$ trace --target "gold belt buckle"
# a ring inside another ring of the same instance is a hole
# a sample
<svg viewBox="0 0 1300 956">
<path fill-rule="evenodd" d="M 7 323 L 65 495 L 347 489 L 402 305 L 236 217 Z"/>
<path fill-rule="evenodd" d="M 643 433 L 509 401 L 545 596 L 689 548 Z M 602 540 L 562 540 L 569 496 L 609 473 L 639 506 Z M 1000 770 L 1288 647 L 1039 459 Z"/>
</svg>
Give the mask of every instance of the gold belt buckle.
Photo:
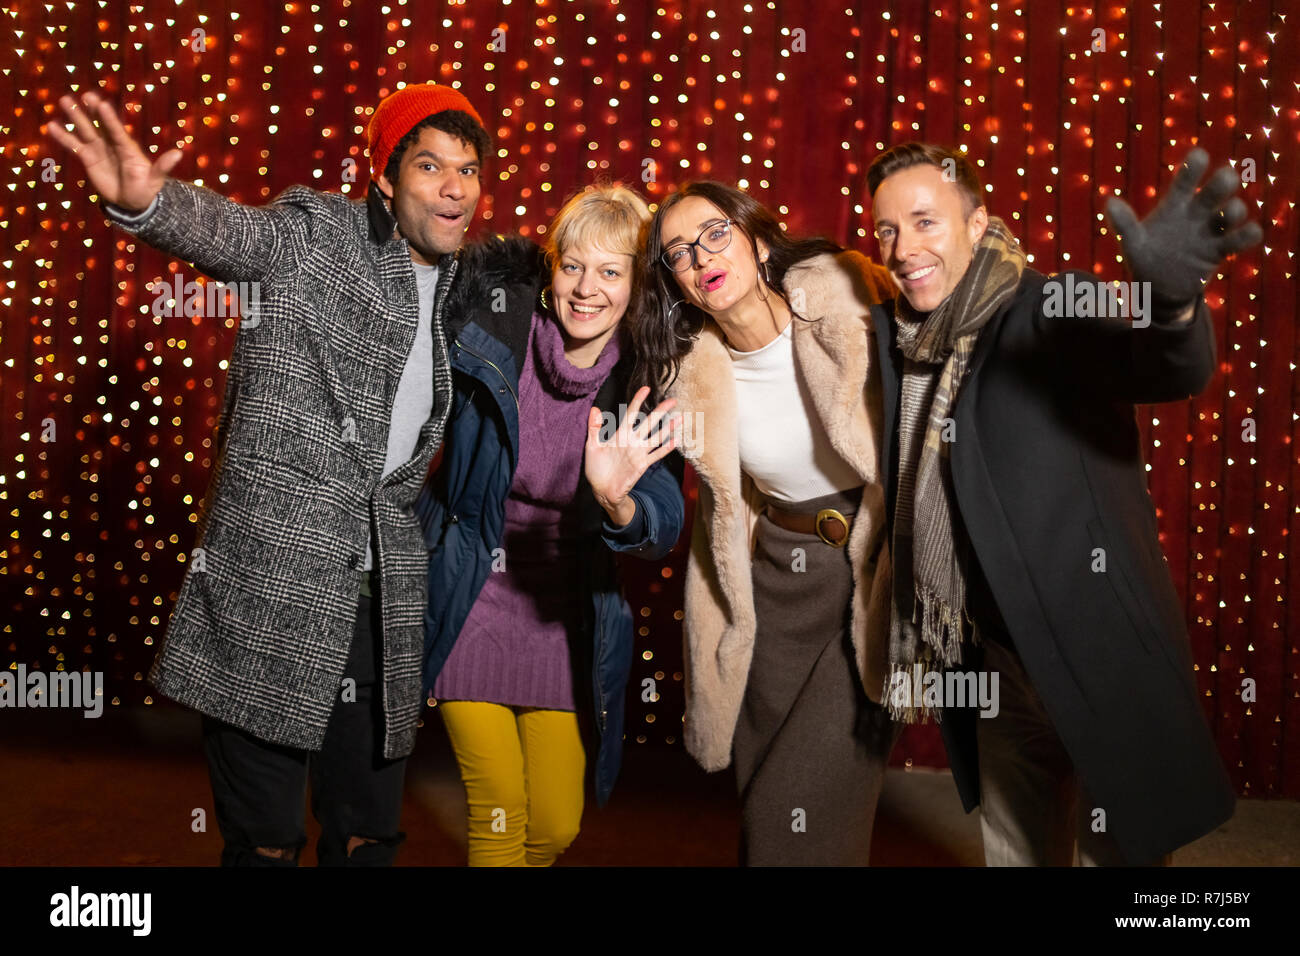
<svg viewBox="0 0 1300 956">
<path fill-rule="evenodd" d="M 825 543 L 833 547 L 842 548 L 847 544 L 849 536 L 849 524 L 844 515 L 835 509 L 826 508 L 817 512 L 815 524 L 817 534 Z M 837 542 L 828 538 L 822 531 L 822 522 L 828 519 L 838 520 L 844 529 L 844 536 L 842 540 Z"/>
</svg>

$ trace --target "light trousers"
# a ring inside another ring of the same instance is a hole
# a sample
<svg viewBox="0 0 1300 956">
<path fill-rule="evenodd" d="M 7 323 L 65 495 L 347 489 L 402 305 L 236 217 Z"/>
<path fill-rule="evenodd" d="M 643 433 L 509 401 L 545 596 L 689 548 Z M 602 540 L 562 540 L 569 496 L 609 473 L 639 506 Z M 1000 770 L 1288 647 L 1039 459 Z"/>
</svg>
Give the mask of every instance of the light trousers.
<svg viewBox="0 0 1300 956">
<path fill-rule="evenodd" d="M 1079 866 L 1123 866 L 1128 864 L 1113 836 L 1104 829 L 1104 815 L 1096 810 L 1018 656 L 995 640 L 985 640 L 985 670 L 999 672 L 999 711 L 994 718 L 976 717 L 981 795 L 981 822 L 986 866 L 1072 866 L 1075 861 L 1076 847 Z M 1169 854 L 1151 865 L 1169 865 Z"/>
<path fill-rule="evenodd" d="M 584 801 L 585 754 L 575 712 L 514 707 L 481 701 L 444 701 L 438 704 L 466 787 L 468 807 L 468 861 L 470 866 L 550 866 L 573 841 L 579 830 Z"/>
</svg>

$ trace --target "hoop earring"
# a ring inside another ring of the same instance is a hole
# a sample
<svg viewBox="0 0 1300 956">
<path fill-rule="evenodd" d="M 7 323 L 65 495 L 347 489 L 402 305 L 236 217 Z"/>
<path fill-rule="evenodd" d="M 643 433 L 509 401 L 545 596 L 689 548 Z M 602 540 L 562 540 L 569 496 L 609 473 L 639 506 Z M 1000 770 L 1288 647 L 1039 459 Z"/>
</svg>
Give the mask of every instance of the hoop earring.
<svg viewBox="0 0 1300 956">
<path fill-rule="evenodd" d="M 548 297 L 548 293 L 552 288 L 548 285 L 543 287 L 539 296 L 539 300 L 543 310 L 547 312 L 552 312 L 552 307 Z"/>
<path fill-rule="evenodd" d="M 764 282 L 771 287 L 771 283 L 768 270 L 768 264 L 767 260 L 762 260 L 761 263 Z"/>
<path fill-rule="evenodd" d="M 698 340 L 699 335 L 703 330 L 705 319 L 695 333 L 687 336 L 683 336 L 678 333 L 674 326 L 673 333 L 675 339 L 680 342 L 693 343 Z M 679 300 L 673 304 L 668 313 L 671 317 L 672 311 L 684 304 L 685 300 Z"/>
</svg>

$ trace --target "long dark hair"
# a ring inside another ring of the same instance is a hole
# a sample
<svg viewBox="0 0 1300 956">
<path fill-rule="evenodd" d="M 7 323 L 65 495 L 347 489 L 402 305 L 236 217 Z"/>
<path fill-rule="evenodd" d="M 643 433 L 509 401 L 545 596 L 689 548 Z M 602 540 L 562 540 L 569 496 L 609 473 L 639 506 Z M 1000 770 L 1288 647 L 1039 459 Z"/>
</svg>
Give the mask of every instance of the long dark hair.
<svg viewBox="0 0 1300 956">
<path fill-rule="evenodd" d="M 796 239 L 788 237 L 771 211 L 740 189 L 714 181 L 688 182 L 662 202 L 648 226 L 637 266 L 642 282 L 631 317 L 630 328 L 635 346 L 636 359 L 631 382 L 633 388 L 648 384 L 652 390 L 651 402 L 658 403 L 677 377 L 683 357 L 690 352 L 707 319 L 706 313 L 684 300 L 672 272 L 662 262 L 661 226 L 665 217 L 677 203 L 691 196 L 703 198 L 718 208 L 749 241 L 757 264 L 758 256 L 757 239 L 762 239 L 769 249 L 766 273 L 759 267 L 759 277 L 766 287 L 790 305 L 782 287 L 787 271 L 798 262 L 819 254 L 842 252 L 840 245 L 823 238 Z"/>
</svg>

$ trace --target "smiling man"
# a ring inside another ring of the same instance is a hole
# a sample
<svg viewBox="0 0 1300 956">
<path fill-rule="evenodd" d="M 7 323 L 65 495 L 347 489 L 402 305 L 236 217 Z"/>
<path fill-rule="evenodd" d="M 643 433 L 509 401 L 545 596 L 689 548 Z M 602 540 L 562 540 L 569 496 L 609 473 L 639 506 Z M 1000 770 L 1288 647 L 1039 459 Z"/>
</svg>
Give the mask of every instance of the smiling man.
<svg viewBox="0 0 1300 956">
<path fill-rule="evenodd" d="M 50 123 L 49 135 L 79 157 L 111 220 L 141 239 L 220 280 L 260 287 L 258 314 L 245 317 L 236 335 L 197 544 L 150 679 L 160 692 L 203 713 L 204 741 L 227 865 L 295 865 L 305 839 L 303 797 L 310 780 L 313 812 L 322 826 L 317 855 L 323 865 L 388 865 L 405 836 L 398 831 L 406 757 L 413 748 L 420 711 L 427 553 L 412 506 L 443 435 L 451 400 L 451 373 L 445 346 L 443 308 L 457 270 L 457 251 L 480 196 L 480 166 L 491 141 L 466 97 L 450 87 L 423 83 L 398 90 L 379 104 L 367 129 L 372 182 L 365 202 L 295 185 L 266 207 L 249 208 L 167 175 L 182 158 L 178 149 L 151 161 L 124 128 L 113 108 L 93 93 L 59 101 L 74 129 Z"/>
<path fill-rule="evenodd" d="M 986 860 L 991 865 L 1070 865 L 1076 849 L 1083 864 L 1161 863 L 1170 851 L 1208 832 L 1232 815 L 1234 795 L 1198 701 L 1184 617 L 1157 536 L 1133 405 L 1187 399 L 1204 389 L 1214 371 L 1214 334 L 1201 286 L 1225 257 L 1260 240 L 1226 166 L 1198 190 L 1209 159 L 1201 149 L 1190 153 L 1158 208 L 1141 224 L 1124 202 L 1108 206 L 1150 320 L 1128 322 L 1101 281 L 1083 272 L 1050 278 L 1029 268 L 1013 235 L 984 208 L 979 180 L 964 154 L 933 145 L 907 142 L 877 157 L 867 174 L 880 253 L 902 295 L 874 310 L 884 389 L 885 477 L 894 569 L 889 678 L 883 693 L 896 719 L 938 718 L 965 809 L 980 805 Z M 934 707 L 906 691 L 938 673 L 981 662 L 999 675 L 999 701 L 987 716 L 946 701 Z M 1066 303 L 1112 303 L 1112 309 L 1061 308 L 1064 282 L 1090 294 Z"/>
</svg>

